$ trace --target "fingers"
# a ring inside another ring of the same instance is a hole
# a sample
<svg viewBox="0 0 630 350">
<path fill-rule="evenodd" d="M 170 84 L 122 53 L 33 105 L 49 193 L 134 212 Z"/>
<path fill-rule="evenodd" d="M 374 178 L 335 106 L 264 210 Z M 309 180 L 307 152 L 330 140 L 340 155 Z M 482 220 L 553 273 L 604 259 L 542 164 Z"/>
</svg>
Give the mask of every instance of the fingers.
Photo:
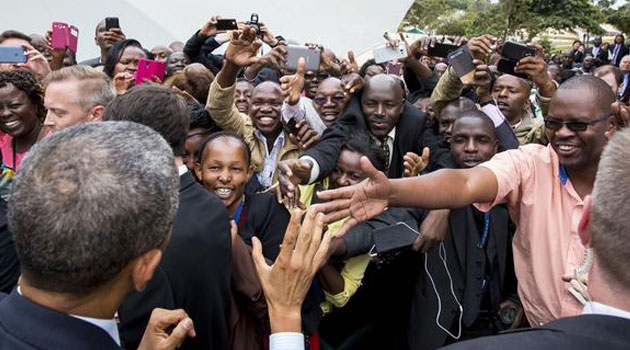
<svg viewBox="0 0 630 350">
<path fill-rule="evenodd" d="M 378 175 L 379 171 L 374 167 L 366 156 L 362 156 L 360 160 L 361 170 L 369 177 L 367 178 L 373 179 Z"/>
<path fill-rule="evenodd" d="M 321 191 L 317 193 L 318 198 L 326 200 L 344 199 L 344 198 L 348 199 L 351 198 L 354 189 L 351 185 L 347 187 L 344 187 L 332 190 Z M 326 210 L 322 210 L 323 212 L 327 212 Z"/>
<path fill-rule="evenodd" d="M 265 277 L 267 273 L 271 268 L 267 263 L 263 255 L 262 249 L 262 245 L 258 238 L 254 236 L 252 239 L 252 258 L 259 278 L 263 287 L 266 282 Z M 283 245 L 282 250 L 281 248 L 280 255 L 285 250 Z M 281 258 L 278 256 L 278 260 Z"/>
<path fill-rule="evenodd" d="M 313 238 L 313 230 L 315 226 L 315 218 L 318 214 L 315 209 L 310 209 L 306 214 L 303 222 L 300 228 L 300 232 L 295 247 L 295 254 L 300 257 L 302 257 L 308 261 L 311 247 L 311 243 Z M 312 258 L 312 255 L 309 257 Z M 314 254 L 314 250 L 312 253 Z"/>
<path fill-rule="evenodd" d="M 318 247 L 313 259 L 312 265 L 315 271 L 317 271 L 327 262 L 329 254 L 330 248 L 331 250 L 332 234 L 328 231 L 324 233 L 324 234 Z"/>
<path fill-rule="evenodd" d="M 343 227 L 337 232 L 336 237 L 342 238 L 343 237 L 353 228 L 359 223 L 358 221 L 351 217 L 344 222 L 344 223 Z"/>
<path fill-rule="evenodd" d="M 175 349 L 179 347 L 187 337 L 195 337 L 196 335 L 193 322 L 191 318 L 185 318 L 179 322 L 165 341 L 164 346 L 167 349 Z"/>
<path fill-rule="evenodd" d="M 349 50 L 347 53 L 348 61 L 349 59 L 350 64 L 356 64 L 355 57 L 353 50 Z"/>
<path fill-rule="evenodd" d="M 288 263 L 290 260 L 294 250 L 296 247 L 301 221 L 304 213 L 302 210 L 295 210 L 291 215 L 290 221 L 285 232 L 281 249 L 276 262 L 283 265 Z M 261 249 L 261 256 L 262 254 L 262 247 Z"/>
<path fill-rule="evenodd" d="M 430 159 L 430 150 L 428 147 L 424 147 L 422 154 L 422 160 L 425 164 L 429 164 L 428 163 Z"/>
<path fill-rule="evenodd" d="M 305 71 L 305 59 L 302 57 L 300 57 L 298 61 L 297 69 L 296 74 L 302 77 L 304 77 Z"/>
<path fill-rule="evenodd" d="M 414 240 L 413 244 L 412 249 L 417 252 L 421 250 L 424 244 L 424 240 L 422 235 L 420 235 Z"/>
<path fill-rule="evenodd" d="M 303 149 L 309 149 L 317 144 L 321 139 L 321 138 L 315 131 L 311 130 L 311 134 L 305 139 L 307 140 L 302 146 Z"/>
</svg>

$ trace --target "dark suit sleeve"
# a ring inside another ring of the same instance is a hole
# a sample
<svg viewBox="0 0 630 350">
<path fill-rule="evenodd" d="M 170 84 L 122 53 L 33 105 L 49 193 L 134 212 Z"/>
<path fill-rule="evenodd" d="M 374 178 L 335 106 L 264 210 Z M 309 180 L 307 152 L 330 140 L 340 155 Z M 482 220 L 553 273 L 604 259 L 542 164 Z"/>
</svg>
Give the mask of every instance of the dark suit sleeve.
<svg viewBox="0 0 630 350">
<path fill-rule="evenodd" d="M 201 46 L 203 45 L 203 41 L 198 37 L 199 31 L 191 36 L 185 44 L 183 51 L 186 56 L 193 62 L 200 62 L 200 54 Z"/>
<path fill-rule="evenodd" d="M 316 160 L 320 168 L 320 172 L 317 181 L 321 181 L 332 173 L 335 168 L 344 141 L 349 135 L 351 131 L 356 129 L 365 130 L 365 122 L 359 124 L 359 118 L 362 122 L 363 117 L 360 113 L 361 109 L 358 98 L 354 98 L 344 114 L 340 117 L 336 123 L 326 129 L 323 134 L 321 140 L 317 145 L 306 152 L 305 155 L 309 156 Z"/>
<path fill-rule="evenodd" d="M 6 211 L 4 204 L 0 209 L 0 292 L 9 293 L 16 286 L 20 273 L 20 269 L 17 254 L 14 245 L 12 234 L 9 230 L 7 220 Z"/>
<path fill-rule="evenodd" d="M 500 144 L 500 151 L 519 148 L 520 144 L 511 126 L 507 120 L 504 120 L 502 124 L 495 128 L 495 132 Z"/>
</svg>

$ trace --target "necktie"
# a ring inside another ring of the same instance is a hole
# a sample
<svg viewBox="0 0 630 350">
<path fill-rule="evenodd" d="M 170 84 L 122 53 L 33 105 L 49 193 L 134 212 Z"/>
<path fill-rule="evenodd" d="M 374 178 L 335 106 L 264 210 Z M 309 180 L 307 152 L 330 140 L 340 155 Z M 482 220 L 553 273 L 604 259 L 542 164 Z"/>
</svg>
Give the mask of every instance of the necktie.
<svg viewBox="0 0 630 350">
<path fill-rule="evenodd" d="M 390 156 L 390 150 L 387 140 L 388 142 L 388 137 L 386 136 L 380 139 L 380 148 L 383 153 L 385 157 L 385 173 L 389 173 L 390 160 L 389 162 Z"/>
<path fill-rule="evenodd" d="M 621 44 L 616 44 L 614 51 L 613 58 L 613 64 L 615 64 L 617 60 L 617 57 L 621 48 Z"/>
</svg>

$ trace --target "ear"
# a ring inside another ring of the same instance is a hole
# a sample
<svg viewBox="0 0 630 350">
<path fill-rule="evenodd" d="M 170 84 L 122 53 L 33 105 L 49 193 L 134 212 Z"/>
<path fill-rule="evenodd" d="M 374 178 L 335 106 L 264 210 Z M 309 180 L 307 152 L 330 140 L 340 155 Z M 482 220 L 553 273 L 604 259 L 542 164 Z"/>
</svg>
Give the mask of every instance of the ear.
<svg viewBox="0 0 630 350">
<path fill-rule="evenodd" d="M 161 261 L 162 253 L 161 249 L 153 249 L 137 258 L 133 263 L 131 271 L 131 276 L 135 290 L 138 291 L 142 291 L 146 286 L 153 276 L 156 269 Z"/>
<path fill-rule="evenodd" d="M 98 121 L 102 121 L 105 111 L 105 107 L 100 105 L 99 105 L 92 108 L 88 115 L 87 121 L 89 122 Z"/>
<path fill-rule="evenodd" d="M 578 227 L 578 233 L 582 242 L 585 247 L 590 247 L 591 241 L 591 224 L 590 224 L 593 205 L 592 197 L 588 194 L 584 200 L 584 207 L 583 214 Z"/>
<path fill-rule="evenodd" d="M 202 167 L 200 163 L 199 162 L 195 162 L 194 165 L 194 171 L 197 178 L 198 179 L 201 181 L 202 179 Z"/>
<path fill-rule="evenodd" d="M 604 134 L 607 140 L 609 140 L 614 136 L 617 129 L 616 123 L 617 124 L 615 115 L 611 118 L 609 118 L 609 120 L 607 122 L 607 129 Z"/>
</svg>

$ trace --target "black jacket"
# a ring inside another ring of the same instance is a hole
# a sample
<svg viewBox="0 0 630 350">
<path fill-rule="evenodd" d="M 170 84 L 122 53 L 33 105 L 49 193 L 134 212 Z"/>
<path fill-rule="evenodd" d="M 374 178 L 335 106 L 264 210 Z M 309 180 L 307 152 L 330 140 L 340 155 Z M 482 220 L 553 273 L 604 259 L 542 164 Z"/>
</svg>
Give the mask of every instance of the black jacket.
<svg viewBox="0 0 630 350">
<path fill-rule="evenodd" d="M 199 32 L 198 30 L 185 44 L 183 51 L 184 53 L 193 63 L 197 62 L 202 64 L 216 75 L 222 67 L 223 63 L 223 55 L 214 55 L 212 52 L 221 45 L 216 41 L 214 36 L 204 38 L 198 36 Z"/>
<path fill-rule="evenodd" d="M 426 143 L 423 138 L 426 127 L 426 116 L 409 102 L 405 102 L 404 108 L 397 125 L 391 164 L 389 168 L 388 178 L 401 178 L 404 172 L 403 157 L 407 152 L 414 152 L 421 155 L 424 146 L 431 147 L 430 170 L 445 168 L 452 168 L 453 164 L 449 156 L 451 150 L 434 147 Z M 344 140 L 348 138 L 351 133 L 356 131 L 369 133 L 369 128 L 362 111 L 359 97 L 355 97 L 344 113 L 335 124 L 325 130 L 321 141 L 305 154 L 315 159 L 320 167 L 319 181 L 327 177 L 335 168 Z"/>
<path fill-rule="evenodd" d="M 0 293 L 0 350 L 24 350 L 28 349 L 39 350 L 54 350 L 63 349 L 72 350 L 89 349 L 118 350 L 122 349 L 106 331 L 94 325 L 74 317 L 54 311 L 36 304 L 20 296 L 15 289 L 11 294 L 7 295 Z"/>
<path fill-rule="evenodd" d="M 630 54 L 630 48 L 626 45 L 621 43 L 621 47 L 617 56 L 615 58 L 615 54 L 616 44 L 611 46 L 611 56 L 610 58 L 611 60 L 610 64 L 611 64 L 618 67 L 622 58 L 627 55 Z"/>
<path fill-rule="evenodd" d="M 12 234 L 9 230 L 5 203 L 1 203 L 0 208 L 0 292 L 8 293 L 16 286 L 20 273 L 20 268 L 16 250 L 15 249 Z"/>
<path fill-rule="evenodd" d="M 453 350 L 481 350 L 492 349 L 529 350 L 533 349 L 540 350 L 590 350 L 594 349 L 619 350 L 627 350 L 630 346 L 630 320 L 617 317 L 601 315 L 583 315 L 575 317 L 562 319 L 538 328 L 519 330 L 496 336 L 477 339 L 452 345 L 444 349 Z"/>
<path fill-rule="evenodd" d="M 165 250 L 159 267 L 152 280 L 143 292 L 133 294 L 126 299 L 119 311 L 121 336 L 126 348 L 136 349 L 142 336 L 152 309 L 156 307 L 167 308 L 183 308 L 194 321 L 197 337 L 185 340 L 180 349 L 229 349 L 229 316 L 232 264 L 229 216 L 222 202 L 196 182 L 189 171 L 180 177 L 179 206 L 169 244 Z"/>
<path fill-rule="evenodd" d="M 286 229 L 290 220 L 290 215 L 283 205 L 279 204 L 274 195 L 266 193 L 259 193 L 257 194 L 247 194 L 243 211 L 238 224 L 239 229 L 239 233 L 245 242 L 250 246 L 252 237 L 255 236 L 260 240 L 263 247 L 264 256 L 271 261 L 275 261 L 280 249 Z"/>
<path fill-rule="evenodd" d="M 452 210 L 449 217 L 450 231 L 443 243 L 443 252 L 457 298 L 464 310 L 462 327 L 470 327 L 476 319 L 479 312 L 484 294 L 481 293 L 483 279 L 486 272 L 486 249 L 480 248 L 481 234 L 475 215 L 484 215 L 470 206 L 462 209 Z M 436 319 L 439 304 L 433 284 L 440 294 L 441 302 L 440 324 L 455 334 L 451 328 L 454 323 L 458 325 L 459 310 L 450 290 L 450 281 L 440 255 L 441 247 L 436 247 L 418 260 L 420 273 L 414 288 L 408 334 L 410 349 L 436 349 L 444 345 L 448 335 L 436 325 Z M 504 206 L 496 206 L 490 212 L 490 224 L 487 253 L 488 259 L 494 262 L 488 287 L 493 311 L 498 311 L 499 306 L 508 296 L 516 294 L 516 283 L 511 246 L 514 227 L 510 222 L 508 211 Z M 430 271 L 430 277 L 425 271 Z"/>
</svg>

